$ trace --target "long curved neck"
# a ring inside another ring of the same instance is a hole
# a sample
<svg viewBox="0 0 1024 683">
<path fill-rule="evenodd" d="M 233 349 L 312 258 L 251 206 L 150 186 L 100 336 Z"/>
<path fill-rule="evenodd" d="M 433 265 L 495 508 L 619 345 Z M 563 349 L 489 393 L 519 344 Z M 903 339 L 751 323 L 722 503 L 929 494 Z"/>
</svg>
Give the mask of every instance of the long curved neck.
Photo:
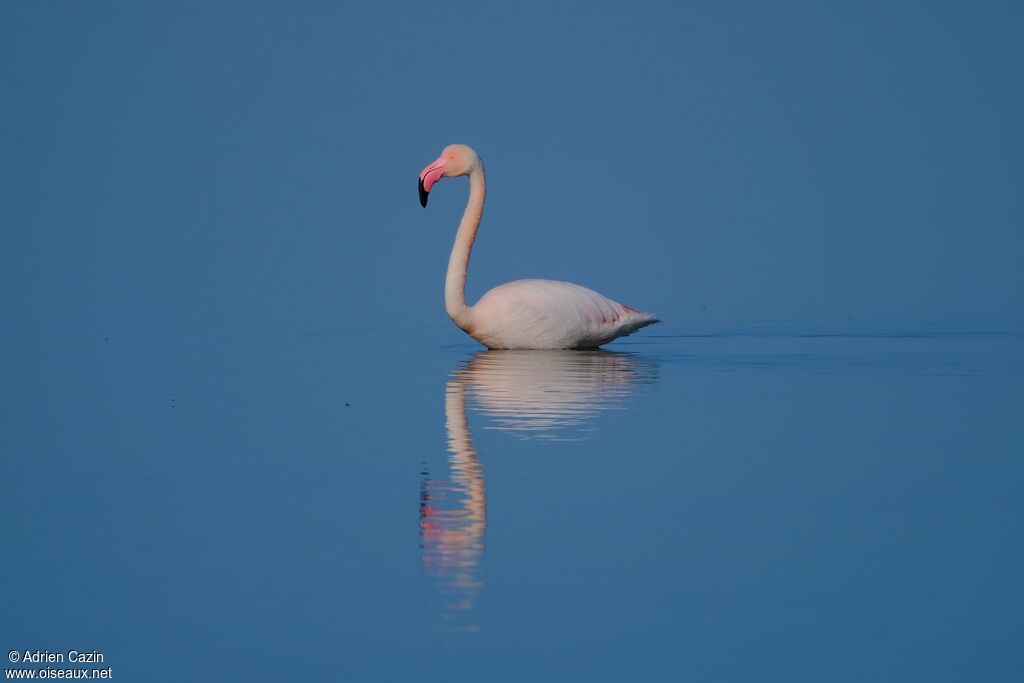
<svg viewBox="0 0 1024 683">
<path fill-rule="evenodd" d="M 470 192 L 466 208 L 461 220 L 450 257 L 445 284 L 445 300 L 447 313 L 457 325 L 464 328 L 469 308 L 466 303 L 465 288 L 469 259 L 478 228 L 481 220 L 486 190 L 484 172 L 482 164 L 478 164 L 469 174 L 470 184 Z"/>
</svg>

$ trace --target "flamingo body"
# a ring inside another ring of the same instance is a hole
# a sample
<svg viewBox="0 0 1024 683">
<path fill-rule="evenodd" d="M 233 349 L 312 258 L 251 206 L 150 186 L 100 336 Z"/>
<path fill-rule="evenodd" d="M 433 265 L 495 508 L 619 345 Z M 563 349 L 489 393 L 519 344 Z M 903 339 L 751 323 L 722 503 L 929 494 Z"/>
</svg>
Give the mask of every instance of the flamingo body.
<svg viewBox="0 0 1024 683">
<path fill-rule="evenodd" d="M 569 282 L 535 279 L 526 279 L 503 284 L 486 293 L 470 311 L 464 331 L 490 349 L 558 349 L 595 348 L 616 338 L 630 334 L 643 327 L 657 321 L 654 315 L 641 312 L 607 298 L 592 290 Z"/>
<path fill-rule="evenodd" d="M 655 316 L 623 305 L 582 286 L 566 282 L 534 279 L 514 281 L 492 289 L 474 306 L 468 306 L 464 297 L 469 258 L 482 215 L 485 192 L 485 180 L 482 161 L 473 149 L 465 145 L 449 145 L 441 156 L 422 171 L 419 178 L 419 195 L 422 206 L 426 207 L 429 190 L 443 177 L 470 176 L 470 194 L 449 261 L 445 290 L 446 309 L 453 321 L 472 337 L 491 349 L 571 349 L 594 348 L 658 321 Z"/>
</svg>

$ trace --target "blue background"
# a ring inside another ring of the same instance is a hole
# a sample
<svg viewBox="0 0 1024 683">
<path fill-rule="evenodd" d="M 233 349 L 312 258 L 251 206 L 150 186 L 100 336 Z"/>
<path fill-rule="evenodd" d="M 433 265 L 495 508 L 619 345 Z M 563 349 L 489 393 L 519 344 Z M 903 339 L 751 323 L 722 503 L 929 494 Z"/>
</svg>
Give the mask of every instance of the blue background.
<svg viewBox="0 0 1024 683">
<path fill-rule="evenodd" d="M 1015 3 L 862 3 L 846 8 L 818 3 L 507 4 L 475 3 L 275 4 L 21 3 L 4 6 L 0 51 L 2 84 L 3 288 L 13 326 L 106 329 L 130 320 L 152 327 L 274 320 L 297 314 L 365 320 L 433 321 L 442 310 L 443 270 L 464 191 L 441 185 L 427 214 L 415 203 L 414 176 L 450 142 L 466 142 L 479 150 L 490 176 L 487 213 L 470 276 L 470 299 L 509 279 L 534 276 L 573 280 L 670 320 L 687 320 L 705 308 L 723 317 L 1020 311 L 1022 223 L 1018 162 L 1024 154 L 1021 11 Z"/>
<path fill-rule="evenodd" d="M 1013 680 L 1022 668 L 1021 407 L 1024 396 L 1022 226 L 1024 11 L 1018 3 L 443 3 L 52 3 L 4 3 L 0 10 L 0 521 L 3 531 L 1 648 L 100 651 L 125 680 L 265 680 L 309 676 L 358 680 L 617 680 L 686 677 L 708 680 Z M 437 632 L 436 585 L 423 578 L 415 509 L 424 466 L 437 477 L 447 468 L 444 387 L 478 349 L 444 318 L 443 273 L 467 187 L 464 180 L 441 182 L 424 212 L 413 193 L 415 175 L 453 141 L 474 145 L 488 169 L 488 203 L 469 274 L 469 300 L 512 278 L 549 277 L 581 283 L 666 321 L 614 346 L 657 368 L 633 385 L 628 410 L 607 412 L 563 443 L 505 435 L 469 405 L 490 495 L 484 578 L 472 632 Z"/>
</svg>

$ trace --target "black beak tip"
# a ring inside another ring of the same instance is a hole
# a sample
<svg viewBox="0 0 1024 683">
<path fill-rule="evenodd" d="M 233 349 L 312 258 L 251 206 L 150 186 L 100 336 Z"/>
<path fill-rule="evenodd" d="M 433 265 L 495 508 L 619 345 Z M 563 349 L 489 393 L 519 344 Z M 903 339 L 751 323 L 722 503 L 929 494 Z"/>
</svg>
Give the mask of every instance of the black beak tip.
<svg viewBox="0 0 1024 683">
<path fill-rule="evenodd" d="M 428 192 L 424 188 L 422 179 L 419 179 L 418 184 L 419 198 L 421 206 L 425 208 L 427 207 L 428 197 Z"/>
</svg>

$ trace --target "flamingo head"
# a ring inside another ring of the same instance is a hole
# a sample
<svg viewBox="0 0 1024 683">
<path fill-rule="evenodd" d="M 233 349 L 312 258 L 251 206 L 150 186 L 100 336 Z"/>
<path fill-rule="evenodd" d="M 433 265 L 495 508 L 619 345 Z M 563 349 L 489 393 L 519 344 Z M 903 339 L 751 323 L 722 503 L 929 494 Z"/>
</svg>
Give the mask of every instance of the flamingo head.
<svg viewBox="0 0 1024 683">
<path fill-rule="evenodd" d="M 461 144 L 456 144 L 447 146 L 438 158 L 430 164 L 420 173 L 418 186 L 420 202 L 423 207 L 427 207 L 428 194 L 435 183 L 443 177 L 454 177 L 468 175 L 475 169 L 481 166 L 480 158 L 471 147 Z"/>
</svg>

